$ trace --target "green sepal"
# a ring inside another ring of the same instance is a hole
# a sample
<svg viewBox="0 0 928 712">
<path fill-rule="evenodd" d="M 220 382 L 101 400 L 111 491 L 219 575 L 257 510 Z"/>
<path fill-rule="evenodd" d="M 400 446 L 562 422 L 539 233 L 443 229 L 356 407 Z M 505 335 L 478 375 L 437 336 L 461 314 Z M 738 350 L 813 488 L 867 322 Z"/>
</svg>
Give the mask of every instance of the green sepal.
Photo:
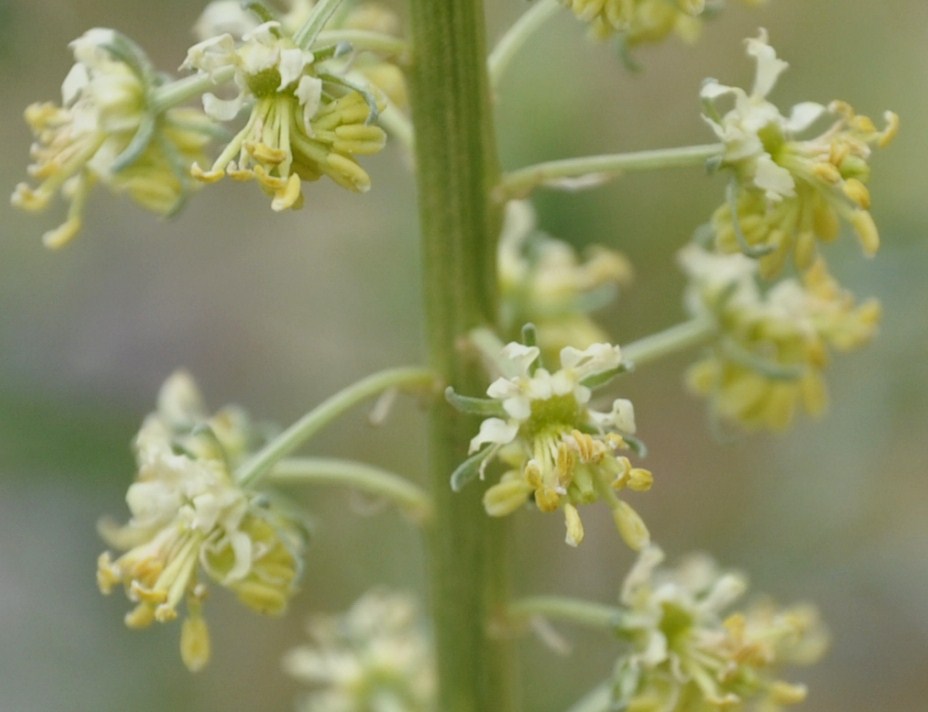
<svg viewBox="0 0 928 712">
<path fill-rule="evenodd" d="M 115 159 L 112 166 L 113 173 L 117 173 L 136 162 L 148 147 L 154 137 L 157 121 L 154 115 L 148 113 L 143 116 L 138 129 L 124 150 Z"/>
<path fill-rule="evenodd" d="M 489 446 L 484 448 L 464 461 L 455 469 L 450 478 L 450 483 L 451 489 L 455 492 L 459 492 L 472 480 L 477 477 L 481 470 L 484 463 L 490 455 L 493 450 L 493 446 Z"/>
<path fill-rule="evenodd" d="M 445 399 L 458 411 L 466 414 L 487 417 L 504 417 L 506 414 L 500 401 L 486 398 L 481 398 L 464 396 L 459 394 L 454 391 L 453 387 L 450 386 L 445 389 Z"/>
<path fill-rule="evenodd" d="M 157 74 L 152 64 L 140 46 L 128 37 L 113 30 L 113 43 L 101 45 L 117 60 L 125 64 L 146 84 L 151 84 L 155 82 Z"/>
<path fill-rule="evenodd" d="M 353 46 L 348 42 L 343 41 L 317 49 L 312 50 L 315 63 L 319 63 L 333 59 L 339 58 L 353 51 Z"/>
<path fill-rule="evenodd" d="M 623 439 L 628 445 L 629 447 L 638 457 L 643 458 L 647 457 L 648 449 L 645 443 L 637 437 L 632 435 L 622 433 L 621 435 Z"/>
<path fill-rule="evenodd" d="M 633 366 L 629 364 L 623 363 L 615 368 L 590 375 L 581 381 L 581 385 L 591 389 L 595 389 L 604 385 L 611 381 L 615 376 L 632 370 Z"/>
</svg>

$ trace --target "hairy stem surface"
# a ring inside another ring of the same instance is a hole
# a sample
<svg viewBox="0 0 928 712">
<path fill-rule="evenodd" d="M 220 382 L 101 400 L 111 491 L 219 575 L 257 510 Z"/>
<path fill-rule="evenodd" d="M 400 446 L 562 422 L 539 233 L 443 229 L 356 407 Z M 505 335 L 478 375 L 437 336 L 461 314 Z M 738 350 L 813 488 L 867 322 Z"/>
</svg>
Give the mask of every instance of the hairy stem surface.
<svg viewBox="0 0 928 712">
<path fill-rule="evenodd" d="M 501 221 L 501 207 L 491 200 L 491 191 L 500 178 L 489 106 L 482 0 L 410 0 L 413 52 L 410 80 L 415 134 L 429 362 L 458 393 L 478 394 L 487 387 L 477 361 L 459 346 L 473 327 L 492 325 L 496 319 L 496 242 Z M 430 594 L 438 660 L 440 695 L 437 708 L 445 712 L 511 712 L 517 709 L 511 643 L 492 637 L 492 622 L 503 614 L 508 596 L 507 527 L 504 521 L 489 518 L 483 510 L 479 486 L 455 494 L 448 483 L 452 471 L 466 457 L 468 442 L 478 428 L 473 417 L 460 414 L 443 401 L 436 402 L 430 414 L 429 464 L 435 510 L 434 526 L 430 538 Z"/>
</svg>

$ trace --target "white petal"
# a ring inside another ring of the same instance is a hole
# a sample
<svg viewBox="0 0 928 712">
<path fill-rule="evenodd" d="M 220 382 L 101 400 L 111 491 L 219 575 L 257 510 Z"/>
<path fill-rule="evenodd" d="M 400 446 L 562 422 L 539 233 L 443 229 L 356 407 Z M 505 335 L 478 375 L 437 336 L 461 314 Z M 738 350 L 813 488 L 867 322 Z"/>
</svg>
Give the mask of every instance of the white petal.
<svg viewBox="0 0 928 712">
<path fill-rule="evenodd" d="M 765 191 L 765 195 L 769 200 L 776 201 L 795 195 L 795 182 L 789 171 L 775 163 L 767 153 L 757 158 L 755 166 L 754 184 Z"/>
<path fill-rule="evenodd" d="M 506 399 L 503 403 L 504 410 L 514 419 L 521 422 L 526 421 L 531 415 L 531 402 L 529 398 L 521 395 Z"/>
<path fill-rule="evenodd" d="M 488 443 L 503 444 L 508 444 L 513 440 L 518 432 L 518 425 L 509 423 L 499 418 L 488 418 L 481 423 L 479 433 L 470 441 L 469 452 L 471 454 L 481 449 L 483 445 Z"/>
<path fill-rule="evenodd" d="M 498 378 L 487 388 L 487 395 L 492 398 L 502 400 L 519 395 L 521 391 L 518 384 L 507 378 Z"/>
<path fill-rule="evenodd" d="M 278 89 L 282 91 L 301 76 L 306 65 L 312 62 L 312 54 L 304 53 L 300 48 L 289 48 L 281 51 L 278 65 L 281 81 Z"/>
<path fill-rule="evenodd" d="M 553 395 L 565 395 L 572 392 L 577 385 L 577 380 L 575 376 L 561 369 L 553 375 L 550 381 L 551 389 Z"/>
<path fill-rule="evenodd" d="M 204 110 L 207 115 L 219 121 L 231 121 L 237 116 L 244 103 L 244 96 L 240 94 L 234 98 L 229 100 L 223 100 L 210 93 L 205 93 L 202 98 Z"/>
<path fill-rule="evenodd" d="M 225 578 L 226 583 L 237 581 L 245 577 L 251 569 L 252 563 L 252 543 L 250 538 L 243 532 L 234 532 L 229 535 L 229 540 L 234 556 L 234 564 L 227 574 Z"/>
<path fill-rule="evenodd" d="M 201 41 L 221 34 L 230 33 L 240 37 L 255 28 L 258 24 L 256 19 L 244 10 L 238 0 L 218 0 L 207 5 L 194 25 L 194 33 Z"/>
<path fill-rule="evenodd" d="M 90 82 L 90 77 L 86 66 L 82 63 L 78 63 L 73 66 L 66 76 L 62 84 L 62 105 L 69 106 L 79 97 L 81 93 Z"/>
<path fill-rule="evenodd" d="M 706 596 L 700 603 L 700 607 L 706 612 L 717 613 L 722 611 L 744 594 L 747 589 L 747 581 L 743 576 L 736 574 L 726 574 L 718 579 Z"/>
<path fill-rule="evenodd" d="M 648 586 L 654 570 L 664 558 L 662 550 L 656 545 L 649 545 L 640 552 L 637 560 L 625 578 L 621 594 L 621 602 L 628 604 L 633 604 L 636 590 Z"/>
<path fill-rule="evenodd" d="M 546 369 L 538 369 L 532 377 L 524 386 L 526 397 L 531 400 L 545 400 L 551 397 L 553 393 L 552 375 Z"/>
<path fill-rule="evenodd" d="M 103 48 L 115 42 L 116 34 L 114 30 L 102 28 L 93 28 L 69 44 L 75 57 L 79 62 L 84 63 L 93 67 L 97 67 L 103 62 L 110 59 L 109 52 Z"/>
<path fill-rule="evenodd" d="M 562 368 L 575 371 L 577 380 L 582 380 L 586 377 L 614 369 L 618 367 L 621 361 L 621 351 L 619 347 L 604 343 L 594 343 L 582 351 L 569 346 L 562 349 L 560 355 Z"/>
<path fill-rule="evenodd" d="M 235 64 L 235 58 L 236 42 L 228 33 L 202 41 L 194 45 L 189 49 L 186 57 L 180 68 L 185 69 L 197 69 L 209 74 L 221 67 Z"/>
<path fill-rule="evenodd" d="M 527 375 L 530 365 L 540 356 L 540 349 L 535 346 L 527 346 L 516 342 L 512 342 L 503 347 L 501 355 L 505 361 L 503 367 L 512 366 L 506 370 L 513 371 L 505 375 Z"/>
<path fill-rule="evenodd" d="M 720 84 L 716 79 L 708 79 L 703 84 L 700 91 L 700 97 L 705 100 L 709 101 L 713 101 L 720 97 L 732 94 L 743 93 L 742 89 Z"/>
<path fill-rule="evenodd" d="M 634 434 L 636 430 L 635 418 L 633 405 L 631 401 L 626 399 L 616 399 L 613 404 L 611 416 L 611 421 L 615 428 L 620 431 L 629 434 Z"/>
<path fill-rule="evenodd" d="M 784 128 L 789 132 L 797 133 L 810 127 L 826 111 L 826 107 L 815 102 L 803 102 L 794 106 L 792 110 L 789 118 L 784 124 Z"/>
<path fill-rule="evenodd" d="M 758 37 L 746 40 L 747 48 L 747 53 L 756 59 L 757 65 L 755 80 L 752 95 L 756 97 L 766 97 L 772 89 L 781 73 L 788 67 L 788 63 L 777 58 L 775 50 L 767 42 L 767 35 L 766 30 L 761 29 Z"/>
<path fill-rule="evenodd" d="M 300 78 L 295 93 L 302 107 L 303 123 L 307 135 L 312 135 L 311 119 L 315 116 L 319 109 L 321 104 L 322 86 L 322 81 L 317 77 L 307 75 Z"/>
</svg>

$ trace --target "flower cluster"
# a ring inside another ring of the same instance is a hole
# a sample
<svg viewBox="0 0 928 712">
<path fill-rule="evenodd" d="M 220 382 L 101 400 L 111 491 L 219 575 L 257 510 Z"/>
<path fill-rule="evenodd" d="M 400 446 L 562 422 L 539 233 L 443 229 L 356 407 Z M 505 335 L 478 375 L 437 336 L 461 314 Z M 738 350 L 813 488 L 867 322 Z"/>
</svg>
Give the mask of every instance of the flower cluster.
<svg viewBox="0 0 928 712">
<path fill-rule="evenodd" d="M 637 443 L 634 439 L 635 425 L 633 407 L 629 400 L 616 399 L 608 413 L 589 408 L 593 387 L 602 384 L 622 369 L 620 347 L 598 343 L 581 350 L 566 346 L 560 353 L 560 369 L 552 373 L 539 365 L 540 348 L 512 342 L 503 348 L 499 367 L 506 375 L 495 380 L 486 391 L 501 417 L 486 418 L 469 446 L 482 470 L 496 457 L 508 467 L 500 482 L 488 488 L 483 499 L 486 510 L 492 517 L 510 514 L 531 499 L 539 510 L 546 512 L 564 510 L 567 543 L 576 547 L 585 535 L 576 506 L 602 499 L 609 505 L 622 538 L 633 548 L 638 549 L 649 542 L 648 532 L 639 515 L 615 493 L 627 487 L 636 491 L 647 491 L 652 484 L 651 472 L 632 466 L 628 458 L 618 453 Z"/>
<path fill-rule="evenodd" d="M 387 8 L 375 3 L 348 4 L 334 14 L 328 25 L 339 36 L 357 36 L 357 30 L 377 39 L 397 38 L 401 32 L 398 16 Z M 245 9 L 239 0 L 216 0 L 205 7 L 194 27 L 194 33 L 201 42 L 225 34 L 240 38 L 256 29 L 261 21 L 251 12 Z M 350 66 L 350 73 L 359 75 L 382 91 L 394 106 L 405 107 L 407 103 L 405 79 L 399 67 L 379 54 L 371 51 L 361 52 L 357 45 L 353 45 L 355 50 L 345 64 Z M 279 21 L 283 32 L 290 36 L 294 36 L 310 17 L 314 6 L 313 0 L 288 0 L 286 10 L 274 18 Z M 320 35 L 320 42 L 333 35 L 325 29 Z"/>
<path fill-rule="evenodd" d="M 712 561 L 704 557 L 692 557 L 672 571 L 657 568 L 664 556 L 656 546 L 645 549 L 624 583 L 621 599 L 623 608 L 617 632 L 630 643 L 631 651 L 620 659 L 615 669 L 614 692 L 617 708 L 648 712 L 716 712 L 720 710 L 764 709 L 772 712 L 805 699 L 806 687 L 778 679 L 779 666 L 810 664 L 822 656 L 828 639 L 814 609 L 803 605 L 780 609 L 767 601 L 735 613 L 725 613 L 746 590 L 747 582 L 741 575 L 720 572 Z"/>
<path fill-rule="evenodd" d="M 244 489 L 235 482 L 232 469 L 250 452 L 254 433 L 243 411 L 228 407 L 209 417 L 190 377 L 178 372 L 165 383 L 159 396 L 158 410 L 146 419 L 134 443 L 139 472 L 125 497 L 132 517 L 124 527 L 104 519 L 99 532 L 111 547 L 126 552 L 114 561 L 108 551 L 99 556 L 97 578 L 101 591 L 108 594 L 120 583 L 135 606 L 124 619 L 131 629 L 176 619 L 182 599 L 188 612 L 181 631 L 181 656 L 191 671 L 201 669 L 209 659 L 209 636 L 200 608 L 207 592 L 198 572 L 234 592 L 243 604 L 263 614 L 281 614 L 286 608 L 300 573 L 305 536 L 300 525 L 256 492 Z"/>
<path fill-rule="evenodd" d="M 606 339 L 606 335 L 587 313 L 613 300 L 618 287 L 631 283 L 632 266 L 622 253 L 602 247 L 593 247 L 586 252 L 583 261 L 569 244 L 538 232 L 535 226 L 534 212 L 527 202 L 513 200 L 508 205 L 498 250 L 498 276 L 500 287 L 503 333 L 515 336 L 524 323 L 533 323 L 537 329 L 539 345 L 545 358 L 554 358 L 565 345 L 583 348 Z"/>
<path fill-rule="evenodd" d="M 371 181 L 354 157 L 378 153 L 385 144 L 385 133 L 372 122 L 385 105 L 377 90 L 337 76 L 346 45 L 334 44 L 309 50 L 302 48 L 281 21 L 272 20 L 258 25 L 237 38 L 228 33 L 208 38 L 192 47 L 183 66 L 217 79 L 231 73 L 239 93 L 233 99 L 220 99 L 211 94 L 204 95 L 205 113 L 222 122 L 234 119 L 247 103 L 251 106 L 248 120 L 207 170 L 195 163 L 192 175 L 204 182 L 216 182 L 226 175 L 238 180 L 255 180 L 271 197 L 274 211 L 296 208 L 302 204 L 301 181 L 314 181 L 325 175 L 350 191 L 367 192 Z"/>
<path fill-rule="evenodd" d="M 189 165 L 204 158 L 204 150 L 216 127 L 201 111 L 188 108 L 158 109 L 154 100 L 156 90 L 167 81 L 153 70 L 144 54 L 134 43 L 111 29 L 92 29 L 70 44 L 76 61 L 62 84 L 62 105 L 32 104 L 24 115 L 35 137 L 31 150 L 33 163 L 28 172 L 40 182 L 36 188 L 21 182 L 11 198 L 14 206 L 33 211 L 44 210 L 59 191 L 70 204 L 65 223 L 44 235 L 45 245 L 56 248 L 68 242 L 82 228 L 84 207 L 91 188 L 99 182 L 115 192 L 124 192 L 145 208 L 164 216 L 176 212 L 191 189 Z"/>
<path fill-rule="evenodd" d="M 718 415 L 749 430 L 786 428 L 800 408 L 817 415 L 826 406 L 826 390 L 823 377 L 829 350 L 848 351 L 869 342 L 876 330 L 880 315 L 880 305 L 873 299 L 856 306 L 852 296 L 840 288 L 819 259 L 798 279 L 784 279 L 763 293 L 756 279 L 758 263 L 740 254 L 723 255 L 710 253 L 692 244 L 680 253 L 681 264 L 691 280 L 687 303 L 692 314 L 713 319 L 718 329 L 718 340 L 708 354 L 689 369 L 688 380 L 693 391 L 710 398 Z"/>
<path fill-rule="evenodd" d="M 621 36 L 627 46 L 660 42 L 671 34 L 676 34 L 687 41 L 694 41 L 701 30 L 701 16 L 719 9 L 721 1 L 703 0 L 561 0 L 582 21 L 589 23 L 593 35 L 599 39 L 607 39 L 617 34 Z M 764 0 L 744 0 L 752 5 Z"/>
<path fill-rule="evenodd" d="M 364 595 L 343 615 L 314 617 L 306 628 L 314 643 L 291 650 L 284 659 L 284 667 L 291 675 L 317 688 L 301 702 L 299 709 L 303 712 L 426 712 L 432 709 L 435 685 L 430 645 L 422 630 L 415 604 L 407 596 L 375 589 Z"/>
<path fill-rule="evenodd" d="M 800 103 L 785 117 L 767 98 L 787 64 L 778 58 L 763 30 L 757 38 L 747 40 L 747 52 L 758 63 L 752 93 L 708 79 L 701 92 L 706 112 L 705 119 L 725 147 L 719 164 L 735 174 L 728 202 L 717 209 L 712 218 L 719 249 L 729 252 L 740 251 L 760 257 L 762 275 L 768 277 L 777 274 L 792 253 L 799 269 L 806 269 L 815 259 L 817 241 L 833 240 L 838 234 L 842 218 L 854 228 L 867 255 L 877 252 L 879 236 L 869 211 L 870 197 L 866 184 L 869 176 L 868 162 L 872 148 L 885 146 L 897 133 L 898 117 L 890 112 L 885 113 L 886 127 L 880 131 L 868 117 L 857 115 L 847 103 L 836 100 L 827 106 L 811 102 Z M 830 117 L 831 125 L 815 138 L 796 138 L 824 117 Z M 722 98 L 733 100 L 733 107 L 723 114 L 716 104 Z"/>
</svg>

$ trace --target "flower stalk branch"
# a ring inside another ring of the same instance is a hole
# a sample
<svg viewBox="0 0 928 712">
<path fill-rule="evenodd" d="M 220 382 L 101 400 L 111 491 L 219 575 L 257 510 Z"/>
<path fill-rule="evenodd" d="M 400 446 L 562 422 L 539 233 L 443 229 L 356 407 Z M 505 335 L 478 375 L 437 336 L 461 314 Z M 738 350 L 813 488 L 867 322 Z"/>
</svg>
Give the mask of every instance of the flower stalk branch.
<svg viewBox="0 0 928 712">
<path fill-rule="evenodd" d="M 428 495 L 420 488 L 399 475 L 369 464 L 333 458 L 308 457 L 286 459 L 278 462 L 266 477 L 266 481 L 279 485 L 311 484 L 334 485 L 350 487 L 388 500 L 396 504 L 415 521 L 423 523 L 431 519 L 432 507 Z"/>
<path fill-rule="evenodd" d="M 508 608 L 508 620 L 512 622 L 527 621 L 536 617 L 564 621 L 587 627 L 605 629 L 615 629 L 622 615 L 618 608 L 580 599 L 557 596 L 535 596 L 519 599 L 511 603 Z"/>
<path fill-rule="evenodd" d="M 431 389 L 436 386 L 436 375 L 432 370 L 420 368 L 399 368 L 378 372 L 357 382 L 328 398 L 288 428 L 246 462 L 237 473 L 237 479 L 242 486 L 251 486 L 263 476 L 282 459 L 289 455 L 324 427 L 358 404 L 380 393 L 396 388 L 422 388 Z"/>
<path fill-rule="evenodd" d="M 491 52 L 488 58 L 488 69 L 492 88 L 496 88 L 512 60 L 526 42 L 545 22 L 563 9 L 563 5 L 557 0 L 540 0 L 532 5 L 506 32 Z"/>
<path fill-rule="evenodd" d="M 219 68 L 211 74 L 199 74 L 174 81 L 157 88 L 152 94 L 150 103 L 152 112 L 156 114 L 200 96 L 208 91 L 212 91 L 218 86 L 231 80 L 234 74 L 234 66 Z"/>
<path fill-rule="evenodd" d="M 623 353 L 625 360 L 635 366 L 643 365 L 667 356 L 699 345 L 704 343 L 717 333 L 717 325 L 713 319 L 705 317 L 699 317 L 678 324 L 660 332 L 642 338 L 623 347 Z"/>
<path fill-rule="evenodd" d="M 573 189 L 594 186 L 630 171 L 643 171 L 704 165 L 708 161 L 721 158 L 724 147 L 719 143 L 613 154 L 606 154 L 558 160 L 538 164 L 507 173 L 496 190 L 497 198 L 501 200 L 524 198 L 536 188 L 543 186 L 567 188 Z"/>
</svg>

